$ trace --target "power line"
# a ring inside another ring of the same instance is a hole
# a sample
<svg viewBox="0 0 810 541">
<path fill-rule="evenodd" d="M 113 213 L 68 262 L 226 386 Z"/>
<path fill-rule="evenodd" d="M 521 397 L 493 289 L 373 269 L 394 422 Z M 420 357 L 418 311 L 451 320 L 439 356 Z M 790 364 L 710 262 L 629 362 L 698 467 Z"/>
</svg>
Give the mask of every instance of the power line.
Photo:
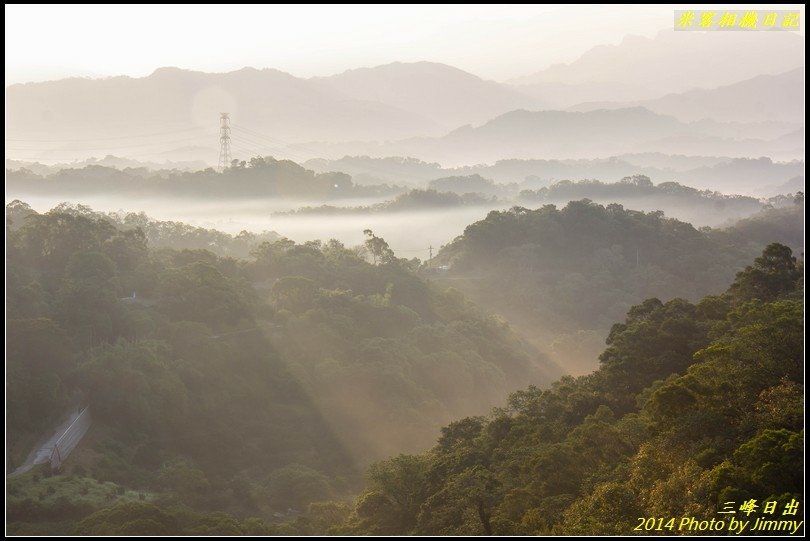
<svg viewBox="0 0 810 541">
<path fill-rule="evenodd" d="M 236 137 L 244 143 L 248 143 L 264 152 L 266 148 L 273 151 L 277 154 L 282 155 L 289 156 L 298 161 L 306 161 L 307 158 L 295 152 L 272 145 L 255 137 L 244 133 L 239 133 Z M 235 127 L 233 128 L 239 130 L 239 128 Z"/>
<path fill-rule="evenodd" d="M 234 129 L 240 132 L 243 137 L 251 137 L 253 141 L 258 141 L 263 145 L 290 156 L 302 162 L 314 158 L 335 159 L 337 158 L 325 156 L 321 150 L 313 150 L 302 143 L 293 143 L 266 135 L 261 134 L 255 130 L 250 129 L 239 126 L 234 126 Z M 309 156 L 301 154 L 298 149 L 308 152 Z M 292 146 L 297 150 L 289 150 Z M 277 145 L 283 145 L 283 147 Z"/>
<path fill-rule="evenodd" d="M 261 153 L 266 151 L 266 147 L 263 147 L 254 142 L 244 139 L 241 136 L 237 135 L 232 138 L 233 142 L 234 141 L 244 146 L 242 147 L 248 149 L 252 152 L 256 152 Z"/>
<path fill-rule="evenodd" d="M 308 152 L 313 157 L 320 155 L 320 151 L 314 151 L 310 148 L 309 148 L 304 144 L 297 143 L 295 144 L 257 132 L 256 130 L 251 129 L 240 126 L 234 127 L 245 134 L 250 135 L 257 139 L 283 145 L 287 148 L 294 146 Z M 291 151 L 290 154 L 294 154 Z"/>
</svg>

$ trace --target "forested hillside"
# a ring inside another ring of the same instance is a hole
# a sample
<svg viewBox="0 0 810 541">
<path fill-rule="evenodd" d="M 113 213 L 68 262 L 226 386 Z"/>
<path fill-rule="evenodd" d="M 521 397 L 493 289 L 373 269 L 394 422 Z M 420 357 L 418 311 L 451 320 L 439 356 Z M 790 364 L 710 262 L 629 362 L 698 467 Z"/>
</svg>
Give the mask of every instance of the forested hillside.
<svg viewBox="0 0 810 541">
<path fill-rule="evenodd" d="M 235 519 L 204 514 L 215 509 L 240 518 L 301 513 L 310 502 L 353 493 L 365 464 L 396 452 L 424 450 L 435 439 L 441 425 L 457 417 L 489 411 L 507 393 L 531 382 L 544 386 L 561 372 L 518 338 L 503 320 L 483 317 L 459 292 L 438 290 L 414 273 L 417 263 L 396 258 L 384 240 L 369 231 L 367 244 L 358 252 L 336 242 L 297 244 L 283 239 L 257 245 L 248 259 L 239 260 L 198 249 L 149 248 L 145 233 L 83 208 L 64 206 L 40 215 L 18 202 L 6 210 L 13 227 L 7 227 L 7 353 L 9 462 L 13 470 L 42 434 L 55 426 L 66 411 L 89 404 L 97 421 L 60 476 L 44 478 L 39 470 L 10 480 L 9 522 L 14 533 L 63 531 L 88 514 L 116 503 L 151 502 L 175 514 L 169 523 L 188 532 L 225 531 Z M 131 533 L 167 531 L 161 517 L 151 516 L 125 530 Z"/>
<path fill-rule="evenodd" d="M 677 528 L 681 517 L 695 517 L 697 521 L 729 518 L 717 512 L 731 509 L 742 519 L 802 519 L 783 512 L 794 501 L 803 509 L 803 295 L 802 268 L 787 246 L 773 244 L 736 278 L 725 294 L 705 297 L 695 304 L 679 298 L 663 302 L 653 297 L 629 310 L 624 321 L 613 325 L 596 373 L 578 378 L 564 377 L 548 389 L 531 387 L 511 395 L 506 407 L 487 417 L 471 417 L 448 424 L 434 449 L 421 455 L 402 455 L 374 465 L 368 472 L 368 486 L 344 522 L 334 524 L 331 531 L 367 534 L 630 534 L 649 517 L 664 517 L 660 534 L 688 533 Z M 745 513 L 744 502 L 754 500 L 753 514 Z M 777 502 L 771 517 L 764 509 L 767 502 Z"/>
</svg>

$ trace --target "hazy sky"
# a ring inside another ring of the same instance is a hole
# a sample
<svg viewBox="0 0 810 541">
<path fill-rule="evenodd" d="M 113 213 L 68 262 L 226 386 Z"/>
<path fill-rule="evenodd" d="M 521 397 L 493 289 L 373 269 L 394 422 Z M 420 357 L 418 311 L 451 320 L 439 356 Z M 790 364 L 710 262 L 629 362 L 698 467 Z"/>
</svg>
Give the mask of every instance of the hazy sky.
<svg viewBox="0 0 810 541">
<path fill-rule="evenodd" d="M 571 61 L 595 45 L 617 43 L 628 33 L 652 37 L 664 28 L 671 28 L 675 5 L 553 7 L 516 5 L 482 6 L 266 6 L 226 5 L 215 6 L 141 5 L 6 5 L 6 84 L 71 76 L 148 75 L 157 67 L 170 66 L 207 71 L 227 71 L 247 66 L 276 68 L 299 76 L 328 75 L 352 68 L 401 61 L 426 60 L 447 63 L 487 78 L 502 80 L 532 73 L 555 63 Z"/>
</svg>

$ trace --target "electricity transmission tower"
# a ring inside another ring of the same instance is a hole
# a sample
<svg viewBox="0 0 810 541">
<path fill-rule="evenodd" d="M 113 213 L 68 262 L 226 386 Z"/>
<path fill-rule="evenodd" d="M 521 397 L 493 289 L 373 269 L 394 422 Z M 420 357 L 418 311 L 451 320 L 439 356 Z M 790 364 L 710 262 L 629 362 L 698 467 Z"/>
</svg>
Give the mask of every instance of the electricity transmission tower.
<svg viewBox="0 0 810 541">
<path fill-rule="evenodd" d="M 221 172 L 231 164 L 231 145 L 229 117 L 229 113 L 221 113 L 220 120 L 220 150 L 218 166 L 218 170 Z"/>
</svg>

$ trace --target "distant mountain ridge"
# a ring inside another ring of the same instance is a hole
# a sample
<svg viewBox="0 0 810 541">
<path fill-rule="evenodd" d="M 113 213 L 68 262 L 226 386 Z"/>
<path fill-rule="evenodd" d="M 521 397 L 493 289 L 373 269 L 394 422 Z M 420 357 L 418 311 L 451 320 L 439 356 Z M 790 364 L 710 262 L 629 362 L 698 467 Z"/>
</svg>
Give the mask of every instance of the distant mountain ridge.
<svg viewBox="0 0 810 541">
<path fill-rule="evenodd" d="M 697 89 L 681 93 L 672 93 L 657 99 L 633 102 L 592 102 L 580 104 L 567 109 L 573 111 L 585 111 L 601 109 L 613 109 L 640 106 L 661 114 L 670 115 L 685 121 L 695 121 L 706 118 L 726 122 L 777 121 L 803 123 L 805 111 L 803 96 L 804 92 L 805 68 L 801 67 L 776 75 L 761 75 L 729 85 L 711 89 Z"/>
<path fill-rule="evenodd" d="M 234 123 L 280 136 L 285 140 L 379 138 L 399 137 L 421 133 L 434 127 L 432 122 L 414 112 L 401 110 L 380 103 L 355 100 L 317 84 L 277 70 L 247 68 L 227 73 L 204 73 L 171 68 L 160 68 L 145 78 L 118 77 L 103 79 L 66 79 L 57 81 L 11 85 L 6 91 L 7 129 L 11 138 L 35 138 L 42 133 L 53 134 L 51 138 L 68 137 L 94 137 L 185 128 L 216 128 L 220 111 L 229 111 Z"/>
<path fill-rule="evenodd" d="M 322 146 L 321 155 L 366 155 L 374 157 L 407 156 L 448 166 L 456 166 L 489 163 L 506 159 L 528 159 L 601 158 L 628 153 L 658 152 L 668 154 L 699 155 L 703 154 L 739 157 L 778 155 L 782 158 L 797 159 L 803 155 L 803 133 L 790 124 L 764 127 L 703 121 L 699 123 L 685 123 L 672 116 L 659 114 L 639 106 L 619 109 L 603 109 L 583 112 L 550 110 L 544 111 L 515 110 L 498 116 L 479 126 L 463 126 L 441 137 L 423 137 L 389 142 L 384 144 L 351 143 Z"/>
<path fill-rule="evenodd" d="M 634 101 L 652 99 L 671 93 L 685 92 L 697 88 L 712 88 L 731 84 L 763 74 L 779 74 L 805 65 L 804 36 L 791 32 L 679 32 L 664 30 L 652 38 L 628 34 L 618 45 L 597 45 L 572 62 L 554 65 L 530 75 L 507 81 L 521 91 L 538 99 L 553 102 L 558 107 L 569 107 L 581 102 L 600 101 Z"/>
<path fill-rule="evenodd" d="M 13 85 L 6 88 L 6 157 L 53 164 L 109 155 L 156 162 L 201 161 L 214 165 L 218 156 L 218 118 L 223 110 L 231 113 L 234 158 L 243 159 L 266 154 L 300 162 L 313 158 L 337 159 L 344 155 L 409 156 L 455 166 L 511 159 L 597 158 L 626 153 L 704 154 L 790 160 L 804 157 L 803 115 L 804 37 L 791 34 L 708 37 L 695 33 L 663 32 L 653 39 L 629 36 L 617 46 L 597 46 L 570 64 L 555 66 L 509 85 L 487 80 L 448 65 L 430 62 L 395 63 L 351 70 L 327 77 L 300 78 L 278 70 L 246 68 L 228 73 L 206 73 L 166 67 L 140 78 L 72 79 Z M 695 58 L 711 58 L 712 62 L 695 62 Z"/>
<path fill-rule="evenodd" d="M 417 112 L 450 129 L 466 124 L 483 122 L 493 117 L 515 109 L 524 108 L 548 108 L 541 101 L 530 97 L 507 85 L 483 79 L 454 67 L 430 62 L 419 62 L 409 63 L 395 62 L 375 67 L 349 70 L 337 75 L 311 79 L 355 99 L 378 102 L 406 110 Z"/>
<path fill-rule="evenodd" d="M 399 63 L 350 71 L 330 77 L 303 79 L 278 70 L 246 68 L 228 73 L 206 73 L 169 67 L 158 69 L 145 78 L 117 77 L 101 79 L 72 78 L 55 81 L 11 85 L 6 90 L 8 136 L 13 139 L 70 139 L 197 128 L 216 128 L 220 111 L 230 111 L 233 123 L 265 133 L 284 142 L 374 140 L 389 140 L 428 134 L 442 134 L 459 125 L 479 122 L 519 107 L 532 107 L 539 103 L 504 84 L 484 80 L 455 68 L 441 64 L 419 62 L 409 64 Z"/>
</svg>

